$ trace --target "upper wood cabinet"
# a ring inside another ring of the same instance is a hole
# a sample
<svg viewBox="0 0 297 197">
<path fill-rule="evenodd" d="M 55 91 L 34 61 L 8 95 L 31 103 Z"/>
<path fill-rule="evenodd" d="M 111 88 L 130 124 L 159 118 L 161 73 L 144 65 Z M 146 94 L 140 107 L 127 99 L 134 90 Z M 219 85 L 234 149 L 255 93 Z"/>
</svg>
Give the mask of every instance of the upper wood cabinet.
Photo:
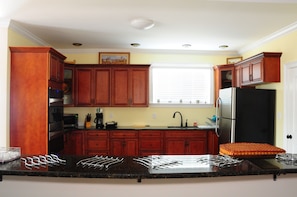
<svg viewBox="0 0 297 197">
<path fill-rule="evenodd" d="M 148 106 L 148 97 L 149 69 L 149 65 L 77 65 L 75 71 L 75 96 L 76 94 L 75 100 L 76 106 L 134 106 L 138 107 L 143 106 Z"/>
<path fill-rule="evenodd" d="M 22 154 L 48 154 L 48 144 L 49 140 L 48 125 L 48 90 L 49 86 L 56 89 L 62 89 L 62 81 L 57 83 L 60 79 L 51 77 L 54 69 L 51 67 L 61 63 L 61 67 L 66 57 L 61 54 L 52 48 L 48 47 L 10 47 L 11 53 L 10 99 L 10 146 L 21 147 Z"/>
<path fill-rule="evenodd" d="M 74 65 L 66 64 L 64 66 L 64 81 L 63 85 L 64 97 L 64 106 L 74 106 L 74 87 L 74 68 L 75 68 Z"/>
<path fill-rule="evenodd" d="M 231 87 L 235 87 L 236 86 L 236 82 L 235 69 L 234 64 L 227 64 L 225 65 L 220 65 L 214 66 L 215 85 L 215 99 L 217 99 L 219 95 L 219 90 L 225 88 Z"/>
<path fill-rule="evenodd" d="M 248 86 L 255 85 L 263 83 L 276 82 L 280 82 L 280 58 L 282 54 L 283 53 L 262 52 L 264 53 L 261 53 L 246 59 L 235 64 L 236 67 L 240 67 L 238 72 L 240 81 L 240 86 Z"/>
<path fill-rule="evenodd" d="M 76 106 L 110 106 L 110 94 L 111 84 L 110 86 L 111 80 L 111 68 L 105 67 L 99 68 L 101 67 L 86 65 L 88 66 L 84 66 L 80 65 L 82 66 L 77 66 L 75 70 L 76 74 L 75 80 L 76 98 Z"/>
<path fill-rule="evenodd" d="M 117 67 L 113 68 L 112 85 L 112 106 L 148 106 L 148 81 L 149 73 L 148 66 L 138 66 L 134 66 L 124 67 Z"/>
<path fill-rule="evenodd" d="M 61 60 L 61 55 L 56 53 L 50 53 L 50 80 L 57 82 L 63 82 L 64 78 L 63 79 L 64 67 L 64 61 L 63 57 Z"/>
</svg>

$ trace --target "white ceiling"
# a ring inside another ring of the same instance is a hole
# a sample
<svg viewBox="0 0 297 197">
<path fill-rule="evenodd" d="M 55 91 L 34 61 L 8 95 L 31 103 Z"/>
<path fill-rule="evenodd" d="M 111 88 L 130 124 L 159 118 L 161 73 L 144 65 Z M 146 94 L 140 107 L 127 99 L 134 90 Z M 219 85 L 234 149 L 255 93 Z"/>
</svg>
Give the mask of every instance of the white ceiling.
<svg viewBox="0 0 297 197">
<path fill-rule="evenodd" d="M 71 44 L 78 41 L 83 44 L 79 49 L 92 49 L 129 51 L 138 50 L 167 51 L 171 50 L 221 52 L 220 45 L 228 45 L 229 47 L 223 50 L 239 53 L 255 44 L 288 30 L 295 30 L 297 25 L 297 0 L 9 0 L 0 0 L 0 20 L 12 20 L 17 26 L 25 29 L 42 40 L 46 44 L 58 49 L 78 49 Z M 155 26 L 148 30 L 141 30 L 133 28 L 130 24 L 131 20 L 141 17 L 155 21 Z M 140 47 L 136 49 L 130 46 L 131 43 L 140 43 Z M 186 49 L 181 46 L 189 43 L 193 46 Z"/>
</svg>

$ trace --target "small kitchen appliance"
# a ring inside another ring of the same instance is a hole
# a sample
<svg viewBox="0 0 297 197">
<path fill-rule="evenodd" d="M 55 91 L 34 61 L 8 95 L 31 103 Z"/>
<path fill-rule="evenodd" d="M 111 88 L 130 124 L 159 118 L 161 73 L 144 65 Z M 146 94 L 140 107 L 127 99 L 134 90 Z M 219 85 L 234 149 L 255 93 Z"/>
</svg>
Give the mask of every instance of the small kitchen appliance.
<svg viewBox="0 0 297 197">
<path fill-rule="evenodd" d="M 96 129 L 100 129 L 104 128 L 103 119 L 103 113 L 101 112 L 97 113 L 96 114 L 96 119 L 95 117 L 94 121 L 96 124 Z"/>
</svg>

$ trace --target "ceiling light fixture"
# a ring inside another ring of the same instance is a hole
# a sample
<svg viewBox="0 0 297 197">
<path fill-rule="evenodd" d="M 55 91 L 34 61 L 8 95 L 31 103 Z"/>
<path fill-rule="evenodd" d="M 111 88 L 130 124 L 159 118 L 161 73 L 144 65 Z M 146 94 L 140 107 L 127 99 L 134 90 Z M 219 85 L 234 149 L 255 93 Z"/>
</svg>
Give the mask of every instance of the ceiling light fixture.
<svg viewBox="0 0 297 197">
<path fill-rule="evenodd" d="M 189 44 L 183 44 L 182 47 L 187 48 L 189 48 L 193 45 Z"/>
<path fill-rule="evenodd" d="M 228 45 L 220 45 L 219 48 L 221 49 L 225 49 L 229 47 Z"/>
<path fill-rule="evenodd" d="M 146 30 L 151 29 L 155 25 L 153 20 L 142 18 L 139 18 L 132 20 L 130 24 L 135 28 L 142 30 Z"/>
<path fill-rule="evenodd" d="M 71 45 L 76 46 L 82 46 L 82 44 L 80 43 L 74 43 Z"/>
<path fill-rule="evenodd" d="M 130 44 L 132 47 L 136 47 L 135 48 L 140 46 L 140 44 L 138 43 L 132 43 Z"/>
</svg>

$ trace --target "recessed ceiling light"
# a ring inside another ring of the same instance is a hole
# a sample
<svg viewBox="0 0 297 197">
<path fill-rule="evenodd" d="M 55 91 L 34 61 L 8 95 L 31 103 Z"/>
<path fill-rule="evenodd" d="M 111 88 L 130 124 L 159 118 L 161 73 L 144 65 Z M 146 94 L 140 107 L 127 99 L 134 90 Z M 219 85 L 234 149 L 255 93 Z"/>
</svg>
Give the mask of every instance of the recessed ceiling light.
<svg viewBox="0 0 297 197">
<path fill-rule="evenodd" d="M 81 46 L 83 44 L 79 43 L 74 43 L 71 45 L 76 46 Z"/>
<path fill-rule="evenodd" d="M 142 30 L 146 30 L 151 29 L 155 25 L 153 20 L 142 18 L 139 18 L 132 20 L 130 24 L 135 28 Z"/>
<path fill-rule="evenodd" d="M 228 45 L 220 45 L 219 48 L 221 49 L 225 49 L 229 47 Z"/>
<path fill-rule="evenodd" d="M 193 45 L 189 44 L 183 44 L 182 47 L 187 48 L 189 48 Z"/>
<path fill-rule="evenodd" d="M 130 45 L 133 47 L 139 47 L 141 45 L 138 43 L 131 43 Z"/>
</svg>

